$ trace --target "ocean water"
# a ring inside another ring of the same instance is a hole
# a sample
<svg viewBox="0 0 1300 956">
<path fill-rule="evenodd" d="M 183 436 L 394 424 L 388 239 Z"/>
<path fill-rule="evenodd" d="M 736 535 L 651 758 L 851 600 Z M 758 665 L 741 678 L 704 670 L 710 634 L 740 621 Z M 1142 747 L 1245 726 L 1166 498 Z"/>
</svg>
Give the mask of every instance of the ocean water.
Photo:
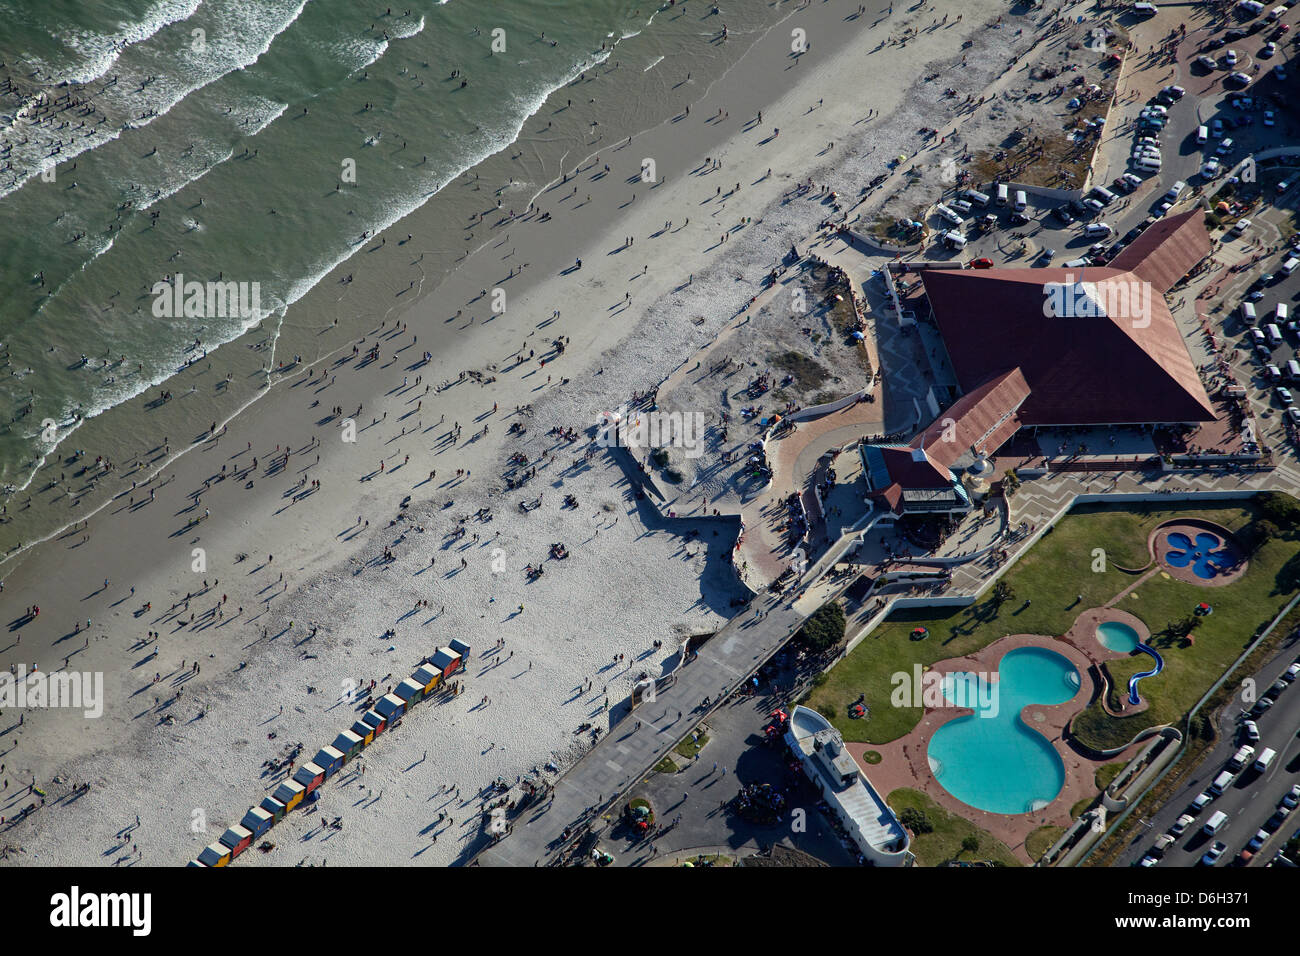
<svg viewBox="0 0 1300 956">
<path fill-rule="evenodd" d="M 674 6 L 624 0 L 399 0 L 387 9 L 384 0 L 0 0 L 0 281 L 0 485 L 8 496 L 35 490 L 38 465 L 78 447 L 83 424 L 171 378 L 207 351 L 237 339 L 273 358 L 278 338 L 294 323 L 293 305 L 372 235 L 431 201 L 445 205 L 449 248 L 427 262 L 433 283 L 464 250 L 460 227 L 477 202 L 447 186 L 468 169 L 484 169 L 505 185 L 503 156 L 518 148 L 536 178 L 557 174 L 565 158 L 585 154 L 589 120 L 556 107 L 568 85 L 576 106 L 599 94 L 602 129 L 636 132 L 667 116 L 667 91 L 689 68 L 702 88 L 793 7 L 793 0 L 728 0 L 729 44 L 708 43 L 720 20 L 696 0 Z M 179 274 L 190 280 L 246 283 L 258 292 L 256 314 L 159 315 L 155 287 Z M 137 422 L 117 426 L 124 440 L 144 427 Z M 204 408 L 195 418 L 221 417 L 222 408 Z"/>
</svg>

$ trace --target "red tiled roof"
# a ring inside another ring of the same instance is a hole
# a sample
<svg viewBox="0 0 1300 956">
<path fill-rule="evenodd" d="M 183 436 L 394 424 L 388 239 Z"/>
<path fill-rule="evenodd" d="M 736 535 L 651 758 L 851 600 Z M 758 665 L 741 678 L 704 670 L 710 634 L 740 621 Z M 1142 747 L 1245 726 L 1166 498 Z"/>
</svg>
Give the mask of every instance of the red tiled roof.
<svg viewBox="0 0 1300 956">
<path fill-rule="evenodd" d="M 1214 410 L 1162 294 L 1151 289 L 1148 314 L 1140 320 L 1107 315 L 1058 317 L 1045 310 L 1046 284 L 1113 281 L 1118 289 L 1143 281 L 1131 272 L 1109 267 L 1090 267 L 1082 270 L 1021 268 L 981 270 L 925 270 L 920 274 L 962 391 L 969 393 L 1019 367 L 1031 393 L 1018 410 L 1019 421 L 1027 425 L 1109 424 L 1207 421 L 1215 417 Z"/>
<path fill-rule="evenodd" d="M 913 447 L 922 447 L 939 463 L 950 468 L 953 463 L 973 447 L 982 455 L 991 455 L 1020 428 L 1021 422 L 1015 411 L 1031 394 L 1020 368 L 1002 374 L 962 396 L 923 431 L 917 434 L 909 444 Z"/>
<path fill-rule="evenodd" d="M 1109 267 L 1131 272 L 1152 285 L 1161 294 L 1166 293 L 1196 265 L 1212 252 L 1212 244 L 1204 225 L 1204 212 L 1198 208 L 1185 213 L 1169 217 L 1154 223 L 1109 263 Z"/>
<path fill-rule="evenodd" d="M 934 460 L 927 451 L 921 451 L 920 455 L 915 454 L 918 450 L 909 446 L 882 446 L 879 450 L 892 481 L 903 489 L 948 488 L 954 480 L 948 468 Z"/>
</svg>

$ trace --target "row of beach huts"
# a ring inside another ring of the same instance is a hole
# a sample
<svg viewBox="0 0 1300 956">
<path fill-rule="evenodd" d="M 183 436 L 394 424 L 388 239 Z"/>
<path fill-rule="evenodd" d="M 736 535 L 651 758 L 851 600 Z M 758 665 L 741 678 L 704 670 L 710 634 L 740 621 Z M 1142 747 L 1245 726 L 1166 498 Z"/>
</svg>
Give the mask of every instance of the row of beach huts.
<svg viewBox="0 0 1300 956">
<path fill-rule="evenodd" d="M 305 763 L 258 806 L 251 807 L 238 825 L 230 826 L 218 840 L 205 848 L 188 866 L 215 867 L 227 866 L 286 815 L 307 800 L 325 782 L 356 757 L 381 734 L 416 704 L 433 695 L 436 689 L 461 669 L 468 658 L 471 645 L 454 638 L 417 667 L 413 674 L 380 699 L 348 729 L 340 732 L 330 745 L 322 747 L 310 761 Z"/>
</svg>

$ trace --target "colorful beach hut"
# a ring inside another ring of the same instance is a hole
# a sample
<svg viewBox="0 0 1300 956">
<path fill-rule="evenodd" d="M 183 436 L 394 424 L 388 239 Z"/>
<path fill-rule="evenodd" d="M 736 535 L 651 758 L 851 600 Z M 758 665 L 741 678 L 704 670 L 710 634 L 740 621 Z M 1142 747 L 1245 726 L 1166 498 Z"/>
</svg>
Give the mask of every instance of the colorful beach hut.
<svg viewBox="0 0 1300 956">
<path fill-rule="evenodd" d="M 390 724 L 405 713 L 405 704 L 402 699 L 392 694 L 386 694 L 376 702 L 374 709 Z"/>
<path fill-rule="evenodd" d="M 361 718 L 354 723 L 349 732 L 361 739 L 363 747 L 372 743 L 376 732 L 375 727 Z"/>
<path fill-rule="evenodd" d="M 309 762 L 299 767 L 292 779 L 304 787 L 305 793 L 309 794 L 324 782 L 325 776 L 323 769 L 313 762 Z"/>
<path fill-rule="evenodd" d="M 411 706 L 422 700 L 424 696 L 424 685 L 413 678 L 406 678 L 394 689 L 394 694 L 401 699 L 409 710 Z"/>
<path fill-rule="evenodd" d="M 331 746 L 327 746 L 321 748 L 313 758 L 311 762 L 323 769 L 326 780 L 343 767 L 345 761 L 343 753 Z"/>
<path fill-rule="evenodd" d="M 272 796 L 268 796 L 263 799 L 259 805 L 260 808 L 270 814 L 272 820 L 272 824 L 278 823 L 283 817 L 287 811 L 284 803 Z"/>
<path fill-rule="evenodd" d="M 190 867 L 199 867 L 203 869 L 204 865 L 196 859 L 190 861 L 186 864 L 187 868 Z"/>
<path fill-rule="evenodd" d="M 373 729 L 373 736 L 376 737 L 383 733 L 387 727 L 388 721 L 386 717 L 380 713 L 375 707 L 362 714 L 362 721 Z"/>
<path fill-rule="evenodd" d="M 433 666 L 440 672 L 444 680 L 461 667 L 462 658 L 460 654 L 449 648 L 444 647 L 437 650 L 431 662 Z"/>
<path fill-rule="evenodd" d="M 343 731 L 333 740 L 332 747 L 342 753 L 345 765 L 361 752 L 365 745 L 364 739 L 353 731 Z"/>
<path fill-rule="evenodd" d="M 251 807 L 242 819 L 240 825 L 250 831 L 254 840 L 258 839 L 264 834 L 269 831 L 275 822 L 275 819 L 271 813 L 260 807 Z"/>
<path fill-rule="evenodd" d="M 273 797 L 283 805 L 288 813 L 293 811 L 306 795 L 306 788 L 294 780 L 286 780 L 273 792 Z"/>
<path fill-rule="evenodd" d="M 246 828 L 238 824 L 227 829 L 219 839 L 219 842 L 230 848 L 232 860 L 246 850 L 252 841 L 252 833 Z"/>
<path fill-rule="evenodd" d="M 428 664 L 423 664 L 413 672 L 412 679 L 420 683 L 423 687 L 425 697 L 429 696 L 441 680 L 441 673 Z"/>
<path fill-rule="evenodd" d="M 449 649 L 458 654 L 464 659 L 468 659 L 471 648 L 469 644 L 459 639 L 451 639 L 448 645 Z"/>
<path fill-rule="evenodd" d="M 231 849 L 218 841 L 206 847 L 198 857 L 199 862 L 205 866 L 214 868 L 227 866 L 231 860 Z"/>
</svg>

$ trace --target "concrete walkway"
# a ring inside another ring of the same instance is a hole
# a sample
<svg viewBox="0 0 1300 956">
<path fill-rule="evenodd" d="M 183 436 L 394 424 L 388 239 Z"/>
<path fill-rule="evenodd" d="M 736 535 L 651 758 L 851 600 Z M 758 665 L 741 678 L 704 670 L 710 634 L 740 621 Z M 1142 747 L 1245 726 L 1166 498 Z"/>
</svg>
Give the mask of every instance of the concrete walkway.
<svg viewBox="0 0 1300 956">
<path fill-rule="evenodd" d="M 655 765 L 786 642 L 814 607 L 801 601 L 797 609 L 781 599 L 762 598 L 732 620 L 702 647 L 697 657 L 676 672 L 676 681 L 652 702 L 644 702 L 630 715 L 625 701 L 613 707 L 610 732 L 556 783 L 552 802 L 540 812 L 530 809 L 512 822 L 512 832 L 482 852 L 474 861 L 481 865 L 504 866 L 548 865 L 552 855 L 566 845 L 561 831 L 590 822 Z M 707 708 L 702 703 L 707 696 L 712 701 Z M 758 607 L 767 616 L 757 619 Z"/>
</svg>

